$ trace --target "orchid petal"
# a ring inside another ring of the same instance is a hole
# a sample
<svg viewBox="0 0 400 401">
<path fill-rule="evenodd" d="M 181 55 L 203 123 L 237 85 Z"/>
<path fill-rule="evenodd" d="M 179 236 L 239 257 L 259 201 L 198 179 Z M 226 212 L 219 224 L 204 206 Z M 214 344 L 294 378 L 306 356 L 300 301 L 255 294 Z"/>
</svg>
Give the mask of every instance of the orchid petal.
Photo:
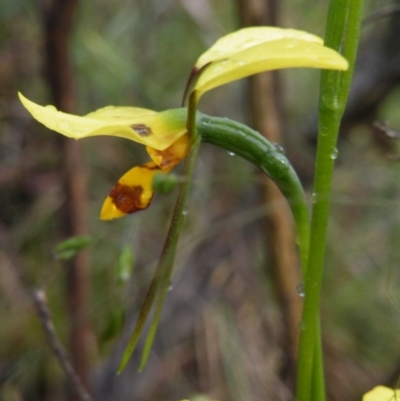
<svg viewBox="0 0 400 401">
<path fill-rule="evenodd" d="M 307 39 L 307 40 L 295 38 L 282 38 L 284 39 L 269 40 L 243 49 L 225 58 L 210 62 L 198 73 L 197 78 L 193 87 L 193 91 L 197 91 L 200 95 L 209 90 L 227 83 L 265 71 L 286 68 L 303 67 L 345 70 L 348 68 L 348 63 L 343 57 L 333 50 L 323 46 L 320 41 Z"/>
<path fill-rule="evenodd" d="M 226 35 L 215 42 L 216 43 L 199 57 L 195 65 L 198 70 L 211 62 L 219 61 L 233 56 L 242 51 L 259 44 L 282 39 L 294 39 L 314 42 L 322 44 L 323 40 L 318 36 L 302 31 L 291 29 L 287 29 L 275 27 L 261 26 L 263 27 L 252 27 L 244 28 Z"/>
<path fill-rule="evenodd" d="M 364 395 L 362 400 L 365 401 L 393 401 L 400 397 L 400 389 L 396 390 L 383 386 L 378 386 L 373 389 Z"/>
<path fill-rule="evenodd" d="M 33 117 L 50 129 L 71 138 L 80 139 L 92 136 L 105 135 L 121 137 L 126 138 L 158 150 L 164 150 L 186 133 L 186 109 L 176 109 L 159 112 L 141 108 L 125 107 L 116 107 L 110 106 L 96 111 L 82 117 L 69 114 L 58 111 L 54 106 L 41 106 L 30 101 L 21 94 L 19 94 L 20 100 Z"/>
<path fill-rule="evenodd" d="M 173 167 L 182 161 L 187 155 L 190 147 L 190 143 L 189 136 L 186 134 L 180 138 L 169 147 L 163 151 L 157 150 L 147 146 L 146 150 L 151 158 L 160 168 L 164 169 Z"/>
<path fill-rule="evenodd" d="M 126 214 L 130 214 L 140 210 L 146 209 L 150 205 L 154 192 L 152 185 L 155 173 L 167 173 L 173 168 L 162 169 L 153 162 L 148 162 L 146 164 L 132 168 L 119 179 L 117 183 L 112 189 L 106 198 L 103 204 L 100 216 L 102 220 L 109 220 L 125 216 Z"/>
</svg>

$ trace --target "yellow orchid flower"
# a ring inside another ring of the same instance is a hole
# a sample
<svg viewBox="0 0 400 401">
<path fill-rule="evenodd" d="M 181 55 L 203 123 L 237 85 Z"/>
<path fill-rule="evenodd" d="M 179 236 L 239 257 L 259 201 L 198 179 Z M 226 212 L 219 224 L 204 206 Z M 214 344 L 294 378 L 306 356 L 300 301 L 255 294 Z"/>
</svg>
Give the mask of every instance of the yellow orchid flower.
<svg viewBox="0 0 400 401">
<path fill-rule="evenodd" d="M 168 173 L 182 160 L 186 157 L 189 149 L 189 142 L 188 135 L 184 135 L 166 149 L 162 151 L 147 147 L 145 148 L 153 161 L 140 166 L 136 166 L 123 175 L 112 189 L 103 204 L 101 212 L 101 219 L 106 220 L 122 217 L 128 214 L 147 208 L 151 202 L 154 192 L 152 185 L 155 173 Z"/>
<path fill-rule="evenodd" d="M 153 161 L 144 165 L 135 167 L 122 176 L 106 198 L 101 211 L 101 218 L 106 220 L 120 217 L 148 207 L 153 196 L 152 181 L 156 172 L 166 173 L 187 156 L 189 148 L 189 140 L 186 127 L 187 113 L 186 109 L 177 109 L 160 112 L 141 108 L 127 107 L 105 107 L 82 117 L 60 112 L 53 106 L 40 106 L 19 94 L 21 102 L 34 118 L 49 128 L 68 137 L 79 139 L 99 135 L 117 136 L 129 139 L 146 146 L 147 151 Z M 268 70 L 293 67 L 306 67 L 345 70 L 348 66 L 347 61 L 336 52 L 323 46 L 322 38 L 302 31 L 272 27 L 252 27 L 242 29 L 221 38 L 208 50 L 200 56 L 196 63 L 191 76 L 194 80 L 192 91 L 198 98 L 205 92 L 216 87 L 244 77 Z"/>
<path fill-rule="evenodd" d="M 252 27 L 242 29 L 221 38 L 209 49 L 198 58 L 193 73 L 195 80 L 192 91 L 196 91 L 200 97 L 205 92 L 227 83 L 265 71 L 285 68 L 302 67 L 343 70 L 348 69 L 348 63 L 343 57 L 333 50 L 323 46 L 323 40 L 317 36 L 302 31 L 272 27 Z"/>
<path fill-rule="evenodd" d="M 394 401 L 398 399 L 400 399 L 400 389 L 396 390 L 383 386 L 378 386 L 373 389 L 364 395 L 362 400 L 365 401 Z"/>
<path fill-rule="evenodd" d="M 102 208 L 100 217 L 104 220 L 114 219 L 147 208 L 151 202 L 154 192 L 152 186 L 153 177 L 158 172 L 167 173 L 182 160 L 186 157 L 189 147 L 189 141 L 186 128 L 186 109 L 177 109 L 160 112 L 141 108 L 127 107 L 105 107 L 82 117 L 60 112 L 53 106 L 41 106 L 31 101 L 19 94 L 21 102 L 34 118 L 49 128 L 70 138 L 79 139 L 100 135 L 118 136 L 132 140 L 146 146 L 147 152 L 153 161 L 133 168 L 123 175 L 107 196 Z"/>
</svg>

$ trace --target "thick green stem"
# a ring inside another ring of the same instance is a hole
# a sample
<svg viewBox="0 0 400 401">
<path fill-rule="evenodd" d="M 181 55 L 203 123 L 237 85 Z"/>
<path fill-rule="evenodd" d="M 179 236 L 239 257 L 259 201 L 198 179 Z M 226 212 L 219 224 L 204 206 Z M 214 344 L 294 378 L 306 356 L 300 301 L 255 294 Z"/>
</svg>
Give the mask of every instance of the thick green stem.
<svg viewBox="0 0 400 401">
<path fill-rule="evenodd" d="M 347 72 L 323 71 L 321 79 L 320 111 L 319 118 L 319 132 L 314 186 L 309 258 L 307 272 L 305 280 L 305 294 L 298 362 L 297 401 L 321 401 L 325 399 L 322 376 L 322 366 L 316 366 L 316 351 L 315 344 L 320 343 L 319 314 L 321 285 L 328 225 L 334 163 L 337 155 L 336 144 L 341 120 L 346 103 L 353 72 L 358 43 L 362 4 L 362 0 L 331 0 L 327 25 L 325 45 L 339 51 L 343 48 L 343 54 L 349 62 L 350 67 Z M 316 385 L 323 388 L 312 388 Z"/>
<path fill-rule="evenodd" d="M 304 191 L 295 171 L 284 154 L 282 148 L 278 145 L 270 142 L 259 133 L 242 124 L 225 118 L 211 117 L 199 114 L 197 123 L 198 127 L 198 131 L 202 141 L 221 147 L 244 158 L 260 168 L 275 182 L 287 199 L 291 207 L 295 222 L 298 236 L 298 242 L 303 270 L 306 267 L 309 241 L 309 221 L 308 210 L 304 195 Z"/>
</svg>

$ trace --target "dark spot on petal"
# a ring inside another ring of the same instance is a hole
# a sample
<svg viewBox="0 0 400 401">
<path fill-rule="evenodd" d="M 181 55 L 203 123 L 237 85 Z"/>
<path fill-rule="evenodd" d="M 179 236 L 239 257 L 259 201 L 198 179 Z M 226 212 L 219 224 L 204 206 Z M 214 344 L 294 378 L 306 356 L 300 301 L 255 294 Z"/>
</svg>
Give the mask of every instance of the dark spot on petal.
<svg viewBox="0 0 400 401">
<path fill-rule="evenodd" d="M 150 171 L 157 170 L 161 170 L 159 166 L 157 165 L 142 165 L 141 168 L 146 169 Z"/>
<path fill-rule="evenodd" d="M 112 189 L 109 195 L 117 209 L 125 213 L 133 213 L 139 210 L 147 208 L 148 204 L 143 206 L 141 202 L 141 195 L 144 189 L 140 186 L 130 186 L 124 185 L 117 183 Z"/>
<path fill-rule="evenodd" d="M 134 124 L 130 126 L 133 130 L 141 136 L 144 137 L 150 136 L 152 133 L 152 129 L 144 124 Z"/>
</svg>

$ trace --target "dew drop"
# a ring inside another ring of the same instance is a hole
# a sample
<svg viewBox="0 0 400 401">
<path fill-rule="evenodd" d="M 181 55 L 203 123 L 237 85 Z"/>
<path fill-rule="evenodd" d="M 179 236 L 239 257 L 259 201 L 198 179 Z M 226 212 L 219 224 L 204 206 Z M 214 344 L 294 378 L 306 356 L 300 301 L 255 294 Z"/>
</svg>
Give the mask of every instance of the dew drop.
<svg viewBox="0 0 400 401">
<path fill-rule="evenodd" d="M 188 215 L 188 210 L 183 210 L 182 213 L 183 217 L 184 216 Z"/>
<path fill-rule="evenodd" d="M 228 152 L 227 151 L 228 155 L 233 156 L 237 155 L 233 152 L 229 151 Z"/>
<path fill-rule="evenodd" d="M 316 203 L 318 195 L 317 197 L 317 193 L 313 192 L 311 195 L 311 197 L 312 203 Z"/>
<path fill-rule="evenodd" d="M 280 153 L 285 154 L 285 150 L 283 146 L 282 145 L 278 143 L 275 143 L 273 144 L 277 152 L 278 151 Z"/>
<path fill-rule="evenodd" d="M 330 157 L 333 161 L 334 160 L 338 157 L 339 152 L 338 152 L 337 148 L 334 148 L 332 152 L 331 153 Z"/>
<path fill-rule="evenodd" d="M 299 296 L 303 298 L 305 295 L 304 285 L 301 281 L 296 287 L 296 291 Z"/>
<path fill-rule="evenodd" d="M 278 154 L 277 156 L 276 154 L 276 159 L 280 162 L 281 166 L 281 168 L 284 167 L 288 167 L 289 165 L 289 163 L 286 157 L 282 154 Z"/>
</svg>

